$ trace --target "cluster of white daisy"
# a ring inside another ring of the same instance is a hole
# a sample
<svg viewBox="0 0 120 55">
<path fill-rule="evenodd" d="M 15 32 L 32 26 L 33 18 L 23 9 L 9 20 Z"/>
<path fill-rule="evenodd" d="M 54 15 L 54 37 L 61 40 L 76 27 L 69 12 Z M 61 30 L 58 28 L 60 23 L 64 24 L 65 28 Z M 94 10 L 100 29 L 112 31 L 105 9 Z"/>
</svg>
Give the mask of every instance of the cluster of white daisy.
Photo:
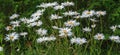
<svg viewBox="0 0 120 55">
<path fill-rule="evenodd" d="M 59 4 L 56 2 L 52 2 L 54 3 L 43 3 L 39 5 L 37 5 L 37 7 L 48 8 L 49 7 L 53 7 Z"/>
<path fill-rule="evenodd" d="M 119 36 L 111 35 L 113 36 L 109 36 L 109 38 L 112 42 L 113 41 L 117 43 L 120 43 L 120 37 Z M 100 33 L 97 33 L 94 37 L 94 39 L 101 40 L 105 39 L 105 38 L 104 34 Z"/>
<path fill-rule="evenodd" d="M 70 40 L 73 45 L 75 43 L 81 45 L 88 42 L 86 40 L 85 38 L 73 38 Z"/>
<path fill-rule="evenodd" d="M 117 43 L 120 43 L 120 37 L 119 36 L 115 36 L 113 35 L 109 37 L 109 39 Z"/>
<path fill-rule="evenodd" d="M 86 10 L 82 12 L 81 18 L 87 18 L 92 17 L 96 15 L 98 17 L 100 17 L 102 14 L 102 16 L 106 15 L 106 11 L 98 11 L 90 10 Z"/>
<path fill-rule="evenodd" d="M 109 28 L 114 32 L 118 29 L 116 28 L 120 28 L 120 25 L 114 25 Z"/>
<path fill-rule="evenodd" d="M 32 14 L 30 18 L 25 18 L 27 17 L 23 18 L 20 19 L 22 23 L 23 22 L 25 25 L 26 23 L 28 27 L 30 27 L 41 26 L 42 25 L 42 21 L 40 20 L 39 20 L 41 15 L 43 15 L 43 14 L 45 10 L 46 9 L 40 9 L 42 10 L 37 10 L 36 12 Z"/>
<path fill-rule="evenodd" d="M 14 41 L 18 39 L 19 39 L 20 36 L 24 36 L 24 37 L 29 33 L 25 32 L 18 32 L 20 33 L 16 32 L 15 32 L 18 26 L 19 28 L 21 25 L 21 21 L 19 20 L 15 20 L 19 18 L 18 17 L 21 15 L 17 14 L 13 14 L 13 15 L 9 17 L 10 21 L 10 24 L 9 25 L 5 27 L 5 30 L 9 32 L 10 30 L 10 33 L 8 34 L 6 34 L 5 40 L 7 41 L 11 40 L 9 41 Z"/>
<path fill-rule="evenodd" d="M 43 3 L 39 5 L 36 6 L 42 8 L 46 8 L 50 7 L 54 9 L 55 10 L 60 10 L 67 6 L 73 6 L 75 4 L 72 2 L 65 2 L 60 4 L 56 2 L 52 2 L 54 3 Z"/>
<path fill-rule="evenodd" d="M 78 15 L 80 14 L 76 11 L 68 11 L 63 13 L 65 17 L 66 16 L 73 16 Z"/>
<path fill-rule="evenodd" d="M 39 43 L 47 41 L 52 41 L 56 40 L 56 37 L 52 36 L 48 37 L 41 37 L 37 39 L 37 43 Z"/>
<path fill-rule="evenodd" d="M 14 31 L 14 32 L 7 34 L 6 33 L 6 37 L 5 40 L 7 41 L 12 40 L 10 41 L 14 41 L 18 39 L 19 39 L 20 36 L 24 36 L 24 38 L 27 34 L 28 36 L 28 32 L 20 32 L 22 33 L 15 32 L 16 28 L 16 27 L 20 27 L 22 22 L 23 24 L 27 25 L 25 26 L 32 28 L 37 27 L 39 28 L 35 30 L 31 30 L 34 31 L 40 36 L 37 40 L 36 38 L 37 43 L 45 42 L 48 41 L 52 41 L 56 40 L 56 37 L 54 37 L 58 35 L 51 36 L 47 36 L 50 34 L 48 34 L 48 30 L 47 30 L 43 28 L 40 27 L 43 25 L 44 25 L 41 19 L 40 19 L 42 15 L 43 15 L 47 8 L 51 8 L 50 7 L 54 9 L 55 10 L 61 10 L 66 7 L 68 6 L 72 6 L 76 5 L 72 2 L 67 2 L 69 1 L 65 2 L 60 4 L 56 2 L 50 3 L 43 3 L 39 5 L 37 5 L 37 9 L 39 6 L 39 8 L 43 8 L 38 10 L 32 14 L 31 15 L 31 16 L 27 18 L 25 17 L 18 19 L 16 19 L 20 17 L 20 15 L 18 14 L 13 14 L 13 15 L 9 17 L 10 21 L 10 24 L 5 28 L 7 32 L 8 31 L 12 31 L 10 30 Z M 97 18 L 93 18 L 93 16 L 99 17 L 102 16 L 106 15 L 106 11 L 101 11 L 87 10 L 83 11 L 81 15 L 80 14 L 79 12 L 75 11 L 74 11 L 70 10 L 72 11 L 67 11 L 63 13 L 58 15 L 59 14 L 51 14 L 49 17 L 50 21 L 61 19 L 65 18 L 63 17 L 68 17 L 68 16 L 73 18 L 77 18 L 75 19 L 70 19 L 64 22 L 63 26 L 65 27 L 52 26 L 53 29 L 57 29 L 59 34 L 58 36 L 63 38 L 66 37 L 72 37 L 70 41 L 72 44 L 75 43 L 81 45 L 85 43 L 87 43 L 87 42 L 86 38 L 74 37 L 74 38 L 71 36 L 75 36 L 73 32 L 72 33 L 72 28 L 76 27 L 76 26 L 80 27 L 78 26 L 83 25 L 78 21 L 76 20 L 79 18 L 89 18 L 90 21 L 94 23 L 90 26 L 91 27 L 87 26 L 83 28 L 82 29 L 83 32 L 88 33 L 88 32 L 90 33 L 96 26 L 96 22 L 100 22 L 99 21 Z M 97 40 L 101 40 L 105 39 L 105 38 L 104 34 L 100 33 L 98 33 L 92 37 Z M 118 36 L 110 36 L 110 38 L 109 39 L 113 41 L 118 42 L 120 43 L 120 37 Z M 120 28 L 120 25 L 116 26 L 113 26 L 109 28 L 112 29 L 114 31 L 115 31 L 117 26 L 118 27 Z"/>
</svg>

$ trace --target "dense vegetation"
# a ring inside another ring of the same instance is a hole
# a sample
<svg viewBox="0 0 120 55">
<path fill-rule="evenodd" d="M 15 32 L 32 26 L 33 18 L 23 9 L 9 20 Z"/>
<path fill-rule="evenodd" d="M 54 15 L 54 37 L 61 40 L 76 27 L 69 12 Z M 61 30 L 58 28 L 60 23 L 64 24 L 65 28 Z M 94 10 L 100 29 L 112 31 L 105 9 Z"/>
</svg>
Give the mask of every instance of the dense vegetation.
<svg viewBox="0 0 120 55">
<path fill-rule="evenodd" d="M 0 45 L 2 49 L 4 50 L 0 51 L 0 55 L 119 55 L 120 53 L 120 12 L 120 0 L 0 0 Z M 38 7 L 35 6 L 42 4 L 43 3 L 49 3 L 56 2 L 59 4 L 60 4 L 67 1 L 75 3 L 74 4 L 74 6 L 67 6 L 62 9 L 58 10 L 55 10 L 52 8 L 51 7 L 45 8 L 45 10 L 39 18 L 40 22 L 43 22 L 37 26 L 30 27 L 29 25 L 25 23 L 26 21 L 25 22 L 21 21 L 21 19 L 27 17 L 25 18 L 30 19 L 32 14 L 34 14 L 37 10 L 41 10 L 44 8 Z M 102 16 L 98 17 L 96 16 L 81 18 L 76 19 L 71 16 L 63 16 L 66 14 L 62 14 L 68 11 L 76 11 L 81 14 L 76 14 L 78 15 L 82 15 L 82 13 L 86 10 L 90 11 L 92 10 L 96 12 L 99 11 L 106 11 L 106 14 Z M 12 26 L 11 22 L 18 20 L 20 21 L 20 25 L 21 26 L 13 28 L 16 30 L 6 30 L 6 27 L 10 25 L 11 26 Z M 77 20 L 75 21 L 80 23 L 74 27 L 69 27 L 64 23 L 70 20 Z M 52 41 L 45 41 L 38 43 L 40 41 L 36 41 L 41 37 L 48 37 L 50 36 L 54 36 L 53 38 L 56 40 Z M 71 32 L 73 33 L 73 34 L 66 36 L 66 35 L 61 37 L 59 34 L 61 34 L 62 30 L 62 28 L 66 28 L 67 27 L 70 32 L 67 33 L 67 34 Z M 79 38 L 84 39 L 85 37 L 84 44 L 77 43 L 79 44 L 74 43 L 71 43 L 71 39 L 74 38 Z M 6 37 L 11 34 L 13 32 L 16 36 L 18 32 L 19 37 L 20 38 L 12 41 L 12 39 L 8 40 L 8 38 L 6 41 Z M 62 16 L 62 18 L 60 19 L 50 20 L 51 18 L 51 14 L 56 14 Z M 99 40 L 94 38 L 98 33 L 100 34 L 102 33 L 104 37 L 104 38 Z M 112 36 L 117 36 L 119 39 L 119 41 L 111 41 L 110 37 Z M 41 29 L 39 28 L 47 30 L 47 34 L 43 33 L 37 33 L 40 32 L 35 30 L 37 30 Z M 18 17 L 14 19 L 10 19 L 10 17 L 14 14 L 19 14 L 19 17 Z M 20 36 L 21 31 L 22 32 L 27 32 L 27 35 L 23 37 L 24 36 Z M 94 22 L 90 21 L 91 17 L 93 20 L 95 17 L 98 22 Z M 89 27 L 88 30 L 90 27 L 90 32 L 82 29 L 86 28 L 84 27 Z M 94 28 L 91 27 L 92 24 L 96 24 L 96 27 Z M 14 33 L 15 31 L 17 33 Z M 69 30 L 70 29 L 72 30 Z"/>
</svg>

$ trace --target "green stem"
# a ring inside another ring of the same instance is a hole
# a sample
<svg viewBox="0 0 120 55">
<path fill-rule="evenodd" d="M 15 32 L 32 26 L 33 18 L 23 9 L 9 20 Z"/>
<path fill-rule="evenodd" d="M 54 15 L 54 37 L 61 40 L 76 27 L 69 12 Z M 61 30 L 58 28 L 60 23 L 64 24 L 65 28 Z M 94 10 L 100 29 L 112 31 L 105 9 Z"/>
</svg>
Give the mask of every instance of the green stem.
<svg viewBox="0 0 120 55">
<path fill-rule="evenodd" d="M 111 46 L 108 52 L 108 55 L 110 55 L 112 49 L 114 44 L 114 42 L 112 42 Z"/>
<path fill-rule="evenodd" d="M 103 23 L 101 16 L 100 18 L 100 22 L 101 28 L 101 32 L 103 32 L 103 28 L 102 21 Z"/>
<path fill-rule="evenodd" d="M 90 40 L 89 40 L 85 47 L 83 54 L 85 54 L 87 48 L 89 44 Z"/>
<path fill-rule="evenodd" d="M 103 40 L 100 42 L 100 52 L 99 50 L 98 55 L 102 54 L 101 53 L 101 47 Z"/>
</svg>

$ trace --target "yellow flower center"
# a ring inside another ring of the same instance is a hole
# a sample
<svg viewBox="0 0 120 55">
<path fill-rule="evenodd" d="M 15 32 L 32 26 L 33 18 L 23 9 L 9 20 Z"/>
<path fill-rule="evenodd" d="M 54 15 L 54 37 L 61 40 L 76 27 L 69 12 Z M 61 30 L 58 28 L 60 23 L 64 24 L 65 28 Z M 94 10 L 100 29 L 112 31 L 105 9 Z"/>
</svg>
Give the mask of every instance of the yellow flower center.
<svg viewBox="0 0 120 55">
<path fill-rule="evenodd" d="M 67 34 L 67 30 L 63 30 L 64 33 Z"/>
<path fill-rule="evenodd" d="M 14 28 L 12 26 L 8 26 L 9 30 L 10 29 Z"/>
<path fill-rule="evenodd" d="M 101 36 L 98 36 L 98 39 L 101 39 Z"/>
<path fill-rule="evenodd" d="M 14 37 L 15 36 L 10 36 L 10 40 L 12 40 Z"/>
<path fill-rule="evenodd" d="M 70 21 L 67 23 L 73 25 L 73 23 L 74 22 Z"/>
<path fill-rule="evenodd" d="M 91 12 L 87 12 L 87 14 L 91 14 Z"/>
</svg>

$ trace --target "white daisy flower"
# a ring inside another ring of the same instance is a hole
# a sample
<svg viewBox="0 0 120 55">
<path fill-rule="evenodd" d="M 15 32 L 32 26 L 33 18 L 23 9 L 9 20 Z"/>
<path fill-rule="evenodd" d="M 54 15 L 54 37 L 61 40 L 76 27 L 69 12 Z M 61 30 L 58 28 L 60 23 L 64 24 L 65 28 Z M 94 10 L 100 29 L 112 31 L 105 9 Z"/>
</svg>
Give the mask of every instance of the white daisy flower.
<svg viewBox="0 0 120 55">
<path fill-rule="evenodd" d="M 72 17 L 77 19 L 82 17 L 79 15 L 75 16 Z"/>
<path fill-rule="evenodd" d="M 40 9 L 42 10 L 37 10 L 36 12 L 31 15 L 31 16 L 33 19 L 37 19 L 40 18 L 40 17 L 43 13 L 45 10 L 46 9 Z"/>
<path fill-rule="evenodd" d="M 61 29 L 56 26 L 52 26 L 53 29 Z"/>
<path fill-rule="evenodd" d="M 15 21 L 11 21 L 10 24 L 15 25 L 20 23 L 21 22 L 17 20 Z"/>
<path fill-rule="evenodd" d="M 92 17 L 95 13 L 95 11 L 94 10 L 90 10 L 89 12 L 89 10 L 85 10 L 85 12 L 84 10 L 81 17 L 83 18 Z"/>
<path fill-rule="evenodd" d="M 31 19 L 27 19 L 26 22 L 27 24 L 28 22 L 28 24 L 36 21 L 36 19 L 29 18 Z"/>
<path fill-rule="evenodd" d="M 75 43 L 81 45 L 87 42 L 85 38 L 73 38 L 70 40 L 73 45 Z"/>
<path fill-rule="evenodd" d="M 20 18 L 20 21 L 24 23 L 27 23 L 27 19 L 28 20 L 25 16 L 24 18 Z"/>
<path fill-rule="evenodd" d="M 26 26 L 28 27 L 32 27 L 36 26 L 36 22 L 32 22 L 34 23 L 30 23 Z"/>
<path fill-rule="evenodd" d="M 20 34 L 21 36 L 25 36 L 29 34 L 26 32 L 21 32 Z"/>
<path fill-rule="evenodd" d="M 58 6 L 52 7 L 56 10 L 63 9 L 65 7 L 61 5 L 56 5 Z"/>
<path fill-rule="evenodd" d="M 81 24 L 78 22 L 75 21 L 77 20 L 70 20 L 64 23 L 67 27 L 68 26 L 72 27 L 77 26 Z"/>
<path fill-rule="evenodd" d="M 56 37 L 52 36 L 48 37 L 41 37 L 37 39 L 37 43 L 45 42 L 48 41 L 52 41 L 56 40 Z"/>
<path fill-rule="evenodd" d="M 39 17 L 43 14 L 40 12 L 36 12 L 32 14 L 31 17 L 36 18 L 41 18 Z"/>
<path fill-rule="evenodd" d="M 40 16 L 36 16 L 32 17 L 32 19 L 37 20 L 39 20 Z"/>
<path fill-rule="evenodd" d="M 17 21 L 11 21 L 10 24 L 14 27 L 19 27 L 20 25 L 20 21 L 16 20 Z"/>
<path fill-rule="evenodd" d="M 15 50 L 18 52 L 21 50 L 19 48 Z"/>
<path fill-rule="evenodd" d="M 106 15 L 106 11 L 96 11 L 96 14 L 99 18 L 99 16 L 104 15 L 102 16 Z"/>
<path fill-rule="evenodd" d="M 64 18 L 61 16 L 56 15 L 58 14 L 53 14 L 50 16 L 50 20 L 59 19 Z"/>
<path fill-rule="evenodd" d="M 30 23 L 29 22 L 28 27 L 40 26 L 42 25 L 42 21 L 38 20 L 40 21 Z"/>
<path fill-rule="evenodd" d="M 42 13 L 46 10 L 44 9 L 40 9 L 35 12 L 37 13 Z"/>
<path fill-rule="evenodd" d="M 66 6 L 74 6 L 74 3 L 72 2 L 67 2 L 69 1 L 62 3 L 61 4 L 61 5 Z"/>
<path fill-rule="evenodd" d="M 36 22 L 36 26 L 41 26 L 42 24 L 42 20 L 41 22 L 40 20 Z"/>
<path fill-rule="evenodd" d="M 118 36 L 113 36 L 113 35 L 109 37 L 109 39 L 116 42 L 116 43 L 120 43 L 120 37 Z"/>
<path fill-rule="evenodd" d="M 39 20 L 39 17 L 33 17 L 29 19 L 24 20 L 26 21 L 24 22 L 28 24 L 36 21 Z"/>
<path fill-rule="evenodd" d="M 5 28 L 8 32 L 10 30 L 14 30 L 14 27 L 12 26 L 8 26 Z"/>
<path fill-rule="evenodd" d="M 52 2 L 54 3 L 43 3 L 39 5 L 37 5 L 37 7 L 41 7 L 45 8 L 52 7 L 58 5 L 58 3 L 56 2 Z"/>
<path fill-rule="evenodd" d="M 9 34 L 7 34 L 5 40 L 8 41 L 10 40 L 13 41 L 17 40 L 19 38 L 19 34 L 15 32 Z"/>
<path fill-rule="evenodd" d="M 96 26 L 96 24 L 91 25 L 92 28 L 95 28 Z"/>
<path fill-rule="evenodd" d="M 94 37 L 94 39 L 100 40 L 104 39 L 104 35 L 101 33 L 97 33 Z"/>
<path fill-rule="evenodd" d="M 37 34 L 38 34 L 42 36 L 47 34 L 47 30 L 41 28 L 37 30 L 36 29 Z"/>
<path fill-rule="evenodd" d="M 51 6 L 57 6 L 59 4 L 57 2 L 53 2 L 52 4 L 51 2 Z"/>
<path fill-rule="evenodd" d="M 63 37 L 72 36 L 73 33 L 72 33 L 70 28 L 60 28 L 59 31 L 59 36 Z"/>
<path fill-rule="evenodd" d="M 66 16 L 68 16 L 79 15 L 79 13 L 75 11 L 70 11 L 62 13 Z"/>
<path fill-rule="evenodd" d="M 117 25 L 118 28 L 120 28 L 120 25 Z"/>
<path fill-rule="evenodd" d="M 91 32 L 91 29 L 88 27 L 86 27 L 82 29 L 84 30 L 82 31 L 87 32 Z"/>
<path fill-rule="evenodd" d="M 3 47 L 0 46 L 0 51 L 3 51 Z"/>
<path fill-rule="evenodd" d="M 97 21 L 94 17 L 94 19 L 89 19 L 93 22 L 98 22 L 98 19 Z"/>
<path fill-rule="evenodd" d="M 116 31 L 117 25 L 113 25 L 115 26 L 111 26 L 110 28 L 114 33 L 115 29 Z"/>
<path fill-rule="evenodd" d="M 8 18 L 10 18 L 10 20 L 20 17 L 19 16 L 19 14 L 14 14 Z"/>
</svg>

